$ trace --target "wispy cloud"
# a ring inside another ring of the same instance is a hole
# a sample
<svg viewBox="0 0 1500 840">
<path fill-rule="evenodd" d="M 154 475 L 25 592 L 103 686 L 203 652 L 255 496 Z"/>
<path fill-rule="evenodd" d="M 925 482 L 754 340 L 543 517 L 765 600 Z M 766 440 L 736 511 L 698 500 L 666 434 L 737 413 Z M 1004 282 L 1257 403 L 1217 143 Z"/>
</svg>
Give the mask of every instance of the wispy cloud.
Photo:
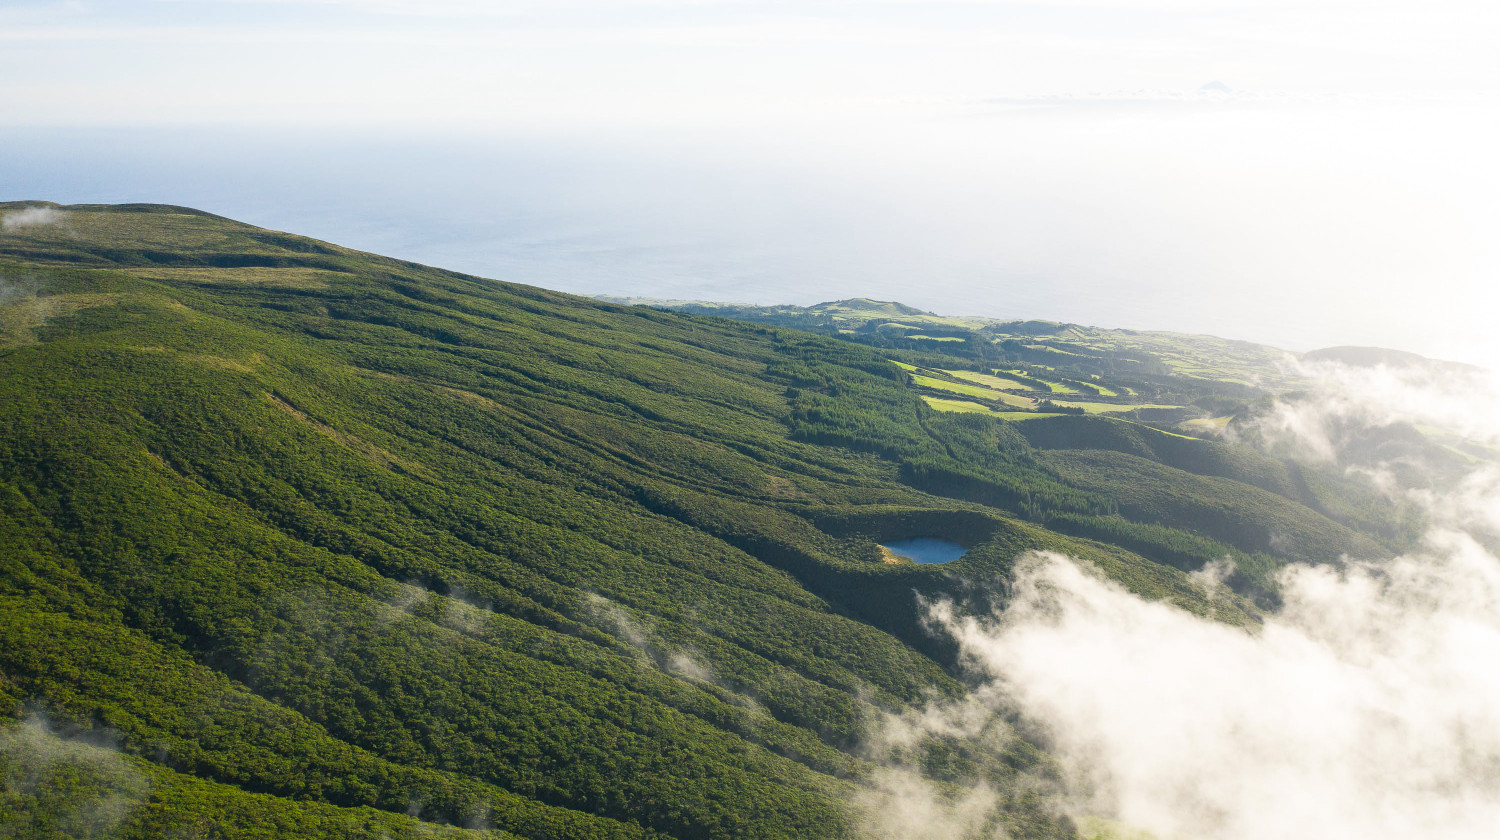
<svg viewBox="0 0 1500 840">
<path fill-rule="evenodd" d="M 1304 393 L 1278 399 L 1243 426 L 1241 433 L 1255 443 L 1298 458 L 1327 462 L 1337 460 L 1360 431 L 1402 423 L 1439 428 L 1489 444 L 1500 444 L 1500 380 L 1494 372 L 1474 367 L 1439 363 L 1381 364 L 1357 366 L 1328 361 L 1300 362 L 1288 361 L 1290 372 L 1314 385 Z"/>
<path fill-rule="evenodd" d="M 719 684 L 712 668 L 703 658 L 701 652 L 689 647 L 675 646 L 661 638 L 648 620 L 637 618 L 620 605 L 596 593 L 585 593 L 584 608 L 610 630 L 612 634 L 640 652 L 656 666 L 667 672 L 686 679 Z"/>
<path fill-rule="evenodd" d="M 18 210 L 14 210 L 6 213 L 0 217 L 0 228 L 7 232 L 12 232 L 27 228 L 55 225 L 63 223 L 66 218 L 66 213 L 56 208 L 44 206 L 31 206 Z"/>
<path fill-rule="evenodd" d="M 54 836 L 87 839 L 115 837 L 117 828 L 149 795 L 151 781 L 118 752 L 108 731 L 90 731 L 67 735 L 55 729 L 41 715 L 28 715 L 18 722 L 0 728 L 0 783 L 0 823 L 9 837 Z"/>
</svg>

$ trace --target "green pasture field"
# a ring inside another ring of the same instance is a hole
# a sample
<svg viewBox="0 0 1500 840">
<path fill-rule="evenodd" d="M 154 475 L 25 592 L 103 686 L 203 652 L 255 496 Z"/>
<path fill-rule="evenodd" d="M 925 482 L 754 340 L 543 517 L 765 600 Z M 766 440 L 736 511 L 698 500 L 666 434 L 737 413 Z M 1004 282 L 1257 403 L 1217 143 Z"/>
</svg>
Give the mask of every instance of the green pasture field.
<svg viewBox="0 0 1500 840">
<path fill-rule="evenodd" d="M 1117 392 L 1101 384 L 1084 380 L 1076 380 L 1082 385 L 1096 392 L 1099 396 L 1110 397 L 1120 396 Z"/>
<path fill-rule="evenodd" d="M 1022 375 L 1045 383 L 1050 389 L 1052 393 L 1069 394 L 1076 394 L 1080 391 L 1065 384 L 1048 380 L 1044 378 L 1031 375 L 1022 370 L 1007 370 L 1000 372 Z"/>
<path fill-rule="evenodd" d="M 936 397 L 924 394 L 920 397 L 928 406 L 936 410 L 946 412 L 963 413 L 998 414 L 995 410 L 989 407 L 969 401 Z M 1016 413 L 1026 413 L 1024 412 L 1012 412 Z"/>
<path fill-rule="evenodd" d="M 1066 416 L 1061 414 L 1046 412 L 999 411 L 995 411 L 992 416 L 1009 421 L 1021 421 Z"/>
<path fill-rule="evenodd" d="M 1010 379 L 988 374 L 984 374 L 966 370 L 950 370 L 946 369 L 942 372 L 954 377 L 999 390 L 1010 390 L 1029 391 L 1033 389 L 1023 383 Z"/>
<path fill-rule="evenodd" d="M 1127 413 L 1139 409 L 1156 409 L 1181 408 L 1181 406 L 1154 404 L 1123 404 L 1092 402 L 1083 402 L 1059 400 L 1052 400 L 1058 405 L 1079 407 L 1089 414 Z"/>
<path fill-rule="evenodd" d="M 962 384 L 913 373 L 912 378 L 915 384 L 921 387 L 950 392 L 983 399 L 1000 401 L 1021 408 L 1030 408 L 1035 405 L 1034 401 L 1027 398 L 1005 392 L 979 386 Z"/>
</svg>

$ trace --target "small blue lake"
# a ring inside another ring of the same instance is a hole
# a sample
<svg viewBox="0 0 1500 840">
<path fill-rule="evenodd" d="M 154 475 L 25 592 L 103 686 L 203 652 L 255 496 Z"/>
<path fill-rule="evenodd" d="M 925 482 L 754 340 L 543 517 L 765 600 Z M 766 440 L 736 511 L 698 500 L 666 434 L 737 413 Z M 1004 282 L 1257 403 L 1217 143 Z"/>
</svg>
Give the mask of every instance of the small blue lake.
<svg viewBox="0 0 1500 840">
<path fill-rule="evenodd" d="M 958 559 L 966 553 L 967 549 L 957 543 L 937 538 L 924 537 L 892 541 L 884 544 L 892 553 L 907 557 L 920 564 L 936 564 L 947 563 Z"/>
</svg>

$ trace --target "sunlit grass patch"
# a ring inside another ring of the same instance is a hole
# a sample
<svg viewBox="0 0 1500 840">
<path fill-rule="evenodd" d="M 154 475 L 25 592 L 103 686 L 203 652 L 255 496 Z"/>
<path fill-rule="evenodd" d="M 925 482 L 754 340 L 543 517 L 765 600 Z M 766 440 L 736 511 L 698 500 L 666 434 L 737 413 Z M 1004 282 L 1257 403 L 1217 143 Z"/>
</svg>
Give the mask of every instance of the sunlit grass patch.
<svg viewBox="0 0 1500 840">
<path fill-rule="evenodd" d="M 1010 405 L 1022 408 L 1032 408 L 1035 402 L 1028 398 L 981 386 L 958 383 L 932 377 L 916 374 L 911 377 L 918 386 L 955 393 L 986 400 L 1000 401 Z"/>
<path fill-rule="evenodd" d="M 1053 400 L 1059 406 L 1077 407 L 1083 409 L 1086 413 L 1093 414 L 1127 413 L 1139 409 L 1163 409 L 1180 408 L 1182 406 L 1154 404 L 1125 404 Z"/>
<path fill-rule="evenodd" d="M 997 399 L 1001 393 L 993 389 L 976 385 L 969 385 L 936 378 L 919 374 L 915 374 L 911 377 L 916 385 L 936 390 L 941 390 L 987 399 Z"/>
<path fill-rule="evenodd" d="M 963 400 L 939 398 L 927 395 L 920 396 L 928 406 L 938 411 L 962 413 L 976 413 L 995 414 L 999 413 L 988 407 L 980 404 Z M 1007 413 L 1025 413 L 1023 412 L 1003 412 Z"/>
<path fill-rule="evenodd" d="M 1065 350 L 1046 344 L 1037 343 L 1033 344 L 1022 345 L 1027 349 L 1066 356 L 1080 356 L 1080 354 Z"/>
<path fill-rule="evenodd" d="M 1021 370 L 1006 370 L 1001 372 L 1024 377 L 1042 383 L 1053 393 L 1074 394 L 1079 393 L 1076 389 L 1062 383 L 1049 380 L 1029 374 Z"/>
<path fill-rule="evenodd" d="M 943 372 L 960 379 L 1002 390 L 1015 390 L 1026 391 L 1031 389 L 1026 385 L 1013 379 L 1005 378 L 993 375 L 964 370 L 944 370 Z"/>
<path fill-rule="evenodd" d="M 1059 413 L 1045 412 L 1001 411 L 996 411 L 991 413 L 997 418 L 1011 421 L 1020 421 L 1065 416 Z"/>
<path fill-rule="evenodd" d="M 1120 395 L 1117 392 L 1099 383 L 1079 380 L 1079 384 L 1095 392 L 1100 396 L 1107 397 L 1115 397 Z"/>
</svg>

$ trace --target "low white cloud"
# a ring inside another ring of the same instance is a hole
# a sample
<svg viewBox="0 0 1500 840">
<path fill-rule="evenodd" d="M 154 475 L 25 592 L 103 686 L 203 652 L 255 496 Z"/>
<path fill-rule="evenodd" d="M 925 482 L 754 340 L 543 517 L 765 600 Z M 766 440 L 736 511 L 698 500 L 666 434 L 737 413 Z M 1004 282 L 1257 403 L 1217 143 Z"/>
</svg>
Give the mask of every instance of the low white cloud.
<svg viewBox="0 0 1500 840">
<path fill-rule="evenodd" d="M 56 208 L 44 206 L 30 206 L 21 209 L 8 212 L 0 217 L 0 228 L 7 232 L 17 231 L 22 229 L 60 224 L 66 219 L 66 213 Z"/>
<path fill-rule="evenodd" d="M 685 680 L 711 684 L 728 691 L 738 704 L 753 711 L 761 710 L 761 706 L 753 697 L 740 694 L 722 682 L 702 652 L 692 646 L 680 647 L 662 637 L 648 618 L 638 617 L 621 605 L 599 594 L 590 592 L 585 594 L 583 605 L 590 616 L 612 635 L 636 650 L 646 660 L 664 672 Z"/>
<path fill-rule="evenodd" d="M 410 616 L 425 607 L 433 594 L 429 590 L 417 583 L 410 582 L 406 583 L 397 583 L 395 596 L 387 602 L 388 609 L 385 613 L 385 620 L 389 622 L 403 619 Z"/>
<path fill-rule="evenodd" d="M 1279 399 L 1248 425 L 1247 432 L 1274 451 L 1312 461 L 1338 460 L 1353 434 L 1399 422 L 1429 427 L 1488 444 L 1500 444 L 1500 386 L 1494 373 L 1480 368 L 1436 363 L 1390 364 L 1356 366 L 1332 362 L 1288 363 L 1292 373 L 1312 383 L 1305 395 Z"/>
<path fill-rule="evenodd" d="M 468 636 L 479 636 L 487 626 L 492 616 L 490 602 L 473 596 L 457 586 L 451 588 L 448 596 L 443 603 L 440 621 L 444 626 Z"/>
<path fill-rule="evenodd" d="M 0 307 L 17 301 L 35 298 L 39 287 L 35 279 L 29 276 L 11 277 L 0 275 Z"/>
<path fill-rule="evenodd" d="M 1471 540 L 1452 534 L 1432 540 L 1426 552 L 1381 565 L 1356 564 L 1344 569 L 1293 567 L 1281 577 L 1286 605 L 1256 635 L 1205 621 L 1167 605 L 1142 601 L 1059 555 L 1033 555 L 1017 579 L 1017 598 L 998 620 L 953 619 L 948 622 L 970 663 L 1005 689 L 1005 696 L 1044 731 L 1047 745 L 1065 764 L 1075 807 L 1163 835 L 1242 840 L 1316 838 L 1491 837 L 1500 820 L 1500 679 L 1489 665 L 1500 658 L 1500 564 Z"/>
<path fill-rule="evenodd" d="M 1218 840 L 1438 837 L 1488 839 L 1500 823 L 1500 677 L 1490 665 L 1500 659 L 1500 561 L 1462 533 L 1446 532 L 1431 537 L 1422 551 L 1382 564 L 1352 563 L 1344 568 L 1293 566 L 1280 577 L 1286 605 L 1255 632 L 1222 625 L 1162 603 L 1146 602 L 1077 561 L 1051 552 L 1027 555 L 1019 565 L 1011 605 L 994 617 L 960 616 L 947 603 L 933 606 L 934 621 L 958 640 L 965 663 L 983 680 L 969 696 L 887 719 L 876 737 L 881 768 L 855 801 L 872 837 L 1005 837 L 993 821 L 1004 800 L 984 782 L 944 786 L 924 777 L 909 756 L 925 738 L 956 738 L 998 753 L 1014 735 L 1003 721 L 1017 717 L 1062 766 L 1062 785 L 1031 778 L 1056 809 L 1081 823 L 1102 817 L 1167 838 Z"/>
<path fill-rule="evenodd" d="M 872 838 L 931 840 L 1005 836 L 996 832 L 996 823 L 1005 805 L 1005 797 L 982 778 L 943 783 L 927 777 L 921 770 L 919 756 L 926 745 L 939 742 L 960 743 L 998 755 L 1018 736 L 1005 721 L 1012 705 L 1001 684 L 989 680 L 958 701 L 935 700 L 923 706 L 878 717 L 862 745 L 866 756 L 876 767 L 868 781 L 857 790 L 852 804 L 864 836 Z M 951 603 L 932 604 L 932 616 L 940 627 L 952 622 L 954 616 Z"/>
<path fill-rule="evenodd" d="M 673 653 L 668 659 L 666 666 L 669 671 L 683 677 L 703 682 L 716 683 L 717 681 L 711 668 L 701 661 L 701 656 L 694 651 L 684 649 Z"/>
<path fill-rule="evenodd" d="M 55 836 L 89 840 L 116 836 L 117 829 L 150 794 L 150 780 L 129 763 L 112 745 L 110 733 L 95 731 L 73 737 L 57 733 L 42 717 L 31 715 L 10 726 L 0 727 L 0 822 L 0 837 Z"/>
<path fill-rule="evenodd" d="M 1480 463 L 1459 478 L 1406 491 L 1429 511 L 1433 528 L 1419 544 L 1394 560 L 1287 566 L 1278 576 L 1283 605 L 1251 630 L 1218 624 L 1164 603 L 1143 601 L 1082 562 L 1050 552 L 1019 558 L 1008 605 L 995 615 L 964 615 L 947 602 L 931 605 L 932 624 L 955 639 L 976 686 L 967 696 L 889 718 L 876 732 L 886 767 L 859 799 L 876 836 L 900 836 L 914 818 L 934 837 L 1002 837 L 975 809 L 1003 807 L 995 791 L 979 783 L 941 786 L 919 773 L 908 749 L 928 738 L 958 738 L 974 749 L 1000 750 L 1010 720 L 1057 760 L 1061 784 L 1035 781 L 1055 809 L 1086 825 L 1101 817 L 1164 838 L 1207 840 L 1393 840 L 1412 837 L 1491 838 L 1500 824 L 1500 615 L 1500 563 L 1487 536 L 1500 533 L 1500 469 Z M 1460 424 L 1477 439 L 1492 439 L 1491 395 L 1478 372 L 1329 367 L 1319 373 L 1326 390 L 1284 408 L 1270 429 L 1312 456 L 1339 458 L 1346 436 L 1396 421 Z M 1218 591 L 1229 568 L 1214 566 L 1194 578 L 1206 591 Z"/>
<path fill-rule="evenodd" d="M 947 795 L 910 766 L 887 764 L 878 768 L 870 781 L 856 796 L 855 809 L 866 819 L 862 827 L 867 837 L 883 840 L 952 840 L 980 835 L 993 816 L 999 799 L 990 789 L 982 784 L 963 789 L 955 795 Z"/>
<path fill-rule="evenodd" d="M 656 654 L 652 631 L 634 618 L 630 613 L 611 600 L 595 593 L 585 593 L 584 605 L 591 614 L 605 625 L 615 636 L 633 647 L 654 658 Z"/>
</svg>

